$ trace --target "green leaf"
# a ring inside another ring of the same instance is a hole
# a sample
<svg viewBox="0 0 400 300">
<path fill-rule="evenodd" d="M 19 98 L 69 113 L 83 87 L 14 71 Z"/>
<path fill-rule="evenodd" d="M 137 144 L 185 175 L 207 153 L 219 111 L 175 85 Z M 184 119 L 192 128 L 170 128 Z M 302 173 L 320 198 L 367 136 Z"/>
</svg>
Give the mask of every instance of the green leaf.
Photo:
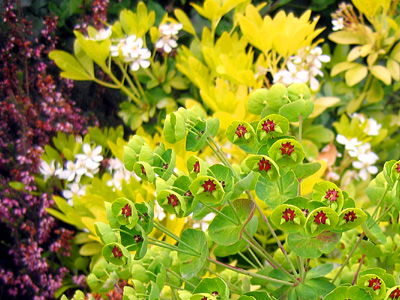
<svg viewBox="0 0 400 300">
<path fill-rule="evenodd" d="M 252 93 L 249 98 L 248 103 L 248 111 L 253 114 L 257 115 L 261 115 L 262 110 L 264 109 L 267 104 L 268 106 L 267 98 L 268 90 L 263 88 L 262 89 L 258 89 L 252 92 Z"/>
<path fill-rule="evenodd" d="M 212 294 L 215 292 L 219 293 L 218 294 L 218 299 L 224 300 L 228 300 L 229 298 L 230 293 L 229 289 L 227 285 L 222 279 L 218 278 L 203 278 L 193 291 L 193 293 L 205 293 Z"/>
<path fill-rule="evenodd" d="M 24 189 L 26 185 L 26 184 L 23 183 L 18 181 L 12 181 L 8 183 L 10 187 L 18 191 L 20 191 L 24 190 Z"/>
<path fill-rule="evenodd" d="M 105 223 L 101 222 L 97 222 L 93 225 L 95 226 L 96 233 L 100 238 L 102 242 L 102 243 L 106 244 L 119 241 L 115 233 L 109 225 Z"/>
<path fill-rule="evenodd" d="M 80 248 L 79 253 L 80 255 L 85 256 L 93 256 L 101 252 L 102 246 L 100 243 L 94 242 L 93 243 L 89 243 L 85 244 Z"/>
<path fill-rule="evenodd" d="M 275 141 L 268 151 L 268 155 L 278 164 L 278 166 L 283 167 L 292 166 L 301 163 L 305 157 L 305 154 L 302 145 L 294 139 L 286 138 Z"/>
<path fill-rule="evenodd" d="M 359 65 L 358 63 L 344 61 L 334 65 L 331 71 L 331 76 L 333 77 L 339 74 L 340 73 L 348 70 Z"/>
<path fill-rule="evenodd" d="M 244 294 L 245 295 L 251 296 L 255 298 L 257 300 L 274 300 L 275 298 L 270 296 L 266 291 L 252 291 Z"/>
<path fill-rule="evenodd" d="M 281 107 L 289 102 L 288 97 L 288 92 L 286 86 L 281 83 L 277 83 L 272 86 L 266 94 L 266 98 L 267 102 L 271 109 L 275 110 L 279 110 Z"/>
<path fill-rule="evenodd" d="M 270 217 L 273 224 L 279 229 L 283 231 L 286 231 L 290 233 L 294 232 L 298 232 L 303 229 L 306 222 L 306 218 L 301 210 L 297 207 L 293 205 L 283 204 L 275 208 L 272 213 Z"/>
<path fill-rule="evenodd" d="M 340 241 L 341 235 L 337 233 L 325 231 L 319 235 L 314 237 L 305 236 L 299 233 L 289 234 L 287 241 L 290 248 L 296 255 L 306 258 L 318 258 L 323 254 L 327 254 L 333 251 Z"/>
<path fill-rule="evenodd" d="M 318 171 L 321 167 L 321 164 L 317 162 L 313 162 L 313 163 L 300 164 L 293 167 L 292 169 L 294 172 L 297 179 L 303 179 L 308 177 L 312 175 Z"/>
<path fill-rule="evenodd" d="M 307 272 L 306 277 L 308 279 L 310 279 L 322 277 L 330 273 L 333 269 L 334 265 L 331 263 L 324 263 L 313 268 Z"/>
<path fill-rule="evenodd" d="M 221 214 L 217 214 L 217 215 L 209 226 L 208 231 L 210 238 L 217 243 L 223 245 L 231 245 L 237 242 L 241 237 L 244 227 L 251 219 L 254 213 L 255 205 L 250 199 L 235 199 L 232 203 L 237 215 L 239 219 L 239 223 L 233 223 L 232 220 L 237 222 L 236 216 L 231 206 L 226 206 L 221 210 Z M 229 217 L 230 219 L 226 218 L 225 215 Z"/>
<path fill-rule="evenodd" d="M 178 248 L 185 251 L 190 252 L 195 251 L 195 255 L 192 255 L 178 251 L 178 258 L 181 264 L 180 270 L 182 277 L 186 279 L 190 279 L 194 277 L 203 267 L 207 259 L 208 255 L 208 249 L 207 240 L 205 235 L 202 231 L 190 228 L 188 228 L 181 234 L 181 240 L 185 243 L 179 243 Z"/>
<path fill-rule="evenodd" d="M 288 199 L 296 197 L 298 193 L 299 184 L 295 176 L 293 171 L 286 171 L 281 175 L 281 179 L 272 182 L 263 177 L 260 177 L 257 183 L 256 188 L 256 194 L 261 200 L 265 201 L 267 205 L 274 209 L 279 205 L 284 203 Z"/>
</svg>

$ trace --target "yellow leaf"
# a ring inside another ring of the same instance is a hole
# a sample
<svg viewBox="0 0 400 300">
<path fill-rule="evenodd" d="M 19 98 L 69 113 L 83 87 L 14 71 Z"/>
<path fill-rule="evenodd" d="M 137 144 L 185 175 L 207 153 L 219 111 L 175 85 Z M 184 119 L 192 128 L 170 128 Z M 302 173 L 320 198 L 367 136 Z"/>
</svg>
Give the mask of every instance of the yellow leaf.
<svg viewBox="0 0 400 300">
<path fill-rule="evenodd" d="M 387 61 L 387 65 L 386 66 L 390 73 L 392 77 L 395 81 L 400 81 L 400 67 L 398 62 L 394 60 L 389 58 Z"/>
<path fill-rule="evenodd" d="M 353 86 L 361 81 L 366 77 L 368 73 L 368 69 L 367 67 L 360 64 L 356 64 L 358 65 L 354 67 L 349 70 L 345 73 L 345 80 L 347 85 L 349 86 Z"/>
<path fill-rule="evenodd" d="M 99 243 L 90 243 L 83 245 L 80 249 L 79 254 L 83 256 L 93 256 L 97 254 L 102 251 L 103 246 Z"/>
<path fill-rule="evenodd" d="M 336 97 L 322 97 L 320 98 L 319 98 L 314 101 L 314 109 L 312 113 L 309 117 L 310 118 L 314 118 L 318 116 L 324 112 L 327 108 L 331 107 L 340 102 L 340 98 Z"/>
<path fill-rule="evenodd" d="M 400 63 L 400 42 L 398 43 L 397 43 L 395 47 L 392 50 L 390 54 L 390 57 Z"/>
<path fill-rule="evenodd" d="M 177 19 L 183 26 L 183 30 L 184 30 L 194 36 L 196 36 L 196 32 L 190 20 L 185 13 L 185 12 L 179 9 L 175 9 L 174 12 Z"/>
<path fill-rule="evenodd" d="M 358 65 L 358 64 L 353 62 L 349 62 L 345 61 L 347 62 L 342 62 L 337 64 L 332 68 L 331 72 L 331 76 L 335 76 L 340 73 L 348 70 Z"/>
<path fill-rule="evenodd" d="M 322 159 L 317 161 L 321 164 L 321 167 L 317 172 L 301 181 L 301 195 L 303 196 L 311 193 L 315 184 L 323 180 L 322 178 L 325 172 L 327 167 L 327 163 L 326 160 Z"/>
<path fill-rule="evenodd" d="M 370 66 L 369 69 L 373 76 L 380 80 L 387 85 L 390 85 L 391 83 L 391 74 L 388 69 L 383 66 L 379 65 L 373 65 L 375 66 Z"/>
<path fill-rule="evenodd" d="M 346 31 L 339 31 L 332 33 L 329 35 L 329 39 L 338 44 L 363 44 L 365 41 L 365 39 L 361 33 L 358 33 Z"/>
</svg>

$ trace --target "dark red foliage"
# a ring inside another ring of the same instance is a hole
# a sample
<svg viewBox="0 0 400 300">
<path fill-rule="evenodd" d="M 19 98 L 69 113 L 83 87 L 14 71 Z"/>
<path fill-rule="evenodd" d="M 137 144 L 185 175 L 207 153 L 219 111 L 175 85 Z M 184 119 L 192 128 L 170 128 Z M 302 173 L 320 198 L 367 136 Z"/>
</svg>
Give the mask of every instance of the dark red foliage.
<svg viewBox="0 0 400 300">
<path fill-rule="evenodd" d="M 48 53 L 54 49 L 58 41 L 56 36 L 57 18 L 49 16 L 45 18 L 42 29 L 37 33 L 33 31 L 33 25 L 25 18 L 19 1 L 6 0 L 1 2 L 2 23 L 0 33 L 0 187 L 0 229 L 3 233 L 2 239 L 7 246 L 1 248 L 0 254 L 3 258 L 0 264 L 0 298 L 25 299 L 52 299 L 56 290 L 61 287 L 63 278 L 70 270 L 60 266 L 60 258 L 70 255 L 74 232 L 60 227 L 57 221 L 47 213 L 45 209 L 55 204 L 49 194 L 40 192 L 34 177 L 38 172 L 41 155 L 44 147 L 58 131 L 70 134 L 83 134 L 90 121 L 87 117 L 82 117 L 82 113 L 71 99 L 72 81 L 59 78 L 58 73 L 54 73 L 55 68 L 48 58 Z M 11 181 L 18 181 L 26 186 L 21 190 L 16 190 L 8 186 Z M 93 118 L 91 122 L 97 124 Z"/>
</svg>

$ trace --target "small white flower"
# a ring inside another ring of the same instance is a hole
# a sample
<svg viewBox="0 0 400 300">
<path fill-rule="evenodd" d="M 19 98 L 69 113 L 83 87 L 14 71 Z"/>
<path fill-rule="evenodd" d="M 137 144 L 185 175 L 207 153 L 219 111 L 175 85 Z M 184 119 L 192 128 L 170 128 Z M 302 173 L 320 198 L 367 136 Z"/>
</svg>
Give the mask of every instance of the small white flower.
<svg viewBox="0 0 400 300">
<path fill-rule="evenodd" d="M 169 23 L 171 24 L 166 24 L 160 25 L 159 29 L 161 36 L 161 38 L 156 42 L 155 47 L 158 49 L 163 49 L 165 53 L 169 53 L 173 50 L 171 49 L 178 47 L 178 45 L 176 41 L 178 39 L 177 35 L 180 30 L 182 29 L 183 25 L 179 23 L 177 24 Z"/>
<path fill-rule="evenodd" d="M 75 164 L 75 163 L 71 161 L 67 161 L 65 167 L 65 168 L 61 173 L 60 171 L 59 177 L 60 179 L 64 179 L 70 182 L 74 180 L 75 179 L 76 183 L 80 181 L 81 176 L 87 172 L 86 168 L 80 164 Z"/>
<path fill-rule="evenodd" d="M 368 173 L 373 174 L 377 174 L 379 169 L 375 166 L 373 166 L 379 158 L 374 152 L 370 151 L 368 151 L 368 152 L 360 154 L 357 158 L 358 158 L 358 160 L 353 162 L 352 164 L 354 168 L 359 169 L 359 175 L 363 180 L 367 180 L 368 176 Z"/>
<path fill-rule="evenodd" d="M 73 196 L 81 196 L 85 195 L 86 190 L 86 186 L 84 185 L 82 186 L 77 183 L 72 183 L 67 185 L 67 189 L 63 191 L 63 195 L 67 200 L 68 204 L 72 206 L 73 205 L 72 200 Z"/>
<path fill-rule="evenodd" d="M 332 22 L 332 26 L 333 24 L 332 30 L 335 31 L 342 30 L 344 27 L 344 19 L 341 17 L 337 18 L 339 19 L 333 19 Z"/>
<path fill-rule="evenodd" d="M 102 149 L 103 148 L 99 145 L 92 149 L 89 144 L 85 143 L 82 147 L 84 154 L 76 154 L 75 156 L 80 164 L 84 161 L 84 166 L 89 170 L 95 171 L 100 165 L 100 163 L 103 159 L 103 156 L 101 155 Z"/>
<path fill-rule="evenodd" d="M 62 171 L 62 169 L 60 163 L 53 160 L 52 160 L 49 165 L 46 161 L 42 160 L 40 164 L 39 170 L 42 175 L 44 175 L 44 181 L 46 181 L 51 177 L 54 175 L 58 176 Z"/>
<path fill-rule="evenodd" d="M 366 127 L 365 127 L 364 131 L 367 135 L 371 136 L 375 136 L 379 135 L 379 132 L 382 127 L 382 125 L 378 123 L 375 119 L 371 118 L 369 118 L 366 120 L 364 115 L 363 114 L 353 113 L 351 116 L 360 120 L 360 124 L 363 125 L 367 121 Z"/>
<path fill-rule="evenodd" d="M 359 154 L 358 146 L 361 146 L 362 144 L 357 138 L 353 138 L 349 139 L 344 136 L 340 134 L 339 133 L 336 137 L 336 141 L 340 144 L 345 145 L 345 149 L 348 150 L 349 155 L 352 157 L 357 157 Z"/>
</svg>

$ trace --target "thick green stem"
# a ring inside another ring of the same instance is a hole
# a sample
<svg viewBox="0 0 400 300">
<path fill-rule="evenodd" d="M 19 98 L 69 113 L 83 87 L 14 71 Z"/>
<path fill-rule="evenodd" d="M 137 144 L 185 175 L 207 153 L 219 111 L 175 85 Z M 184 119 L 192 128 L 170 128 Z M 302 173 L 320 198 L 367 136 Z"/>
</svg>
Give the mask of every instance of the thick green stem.
<svg viewBox="0 0 400 300">
<path fill-rule="evenodd" d="M 294 283 L 276 279 L 274 278 L 258 274 L 236 267 L 220 262 L 209 257 L 206 259 L 211 262 L 215 264 L 239 273 L 252 277 L 257 278 L 276 283 L 284 285 L 292 286 L 296 285 Z"/>
</svg>

